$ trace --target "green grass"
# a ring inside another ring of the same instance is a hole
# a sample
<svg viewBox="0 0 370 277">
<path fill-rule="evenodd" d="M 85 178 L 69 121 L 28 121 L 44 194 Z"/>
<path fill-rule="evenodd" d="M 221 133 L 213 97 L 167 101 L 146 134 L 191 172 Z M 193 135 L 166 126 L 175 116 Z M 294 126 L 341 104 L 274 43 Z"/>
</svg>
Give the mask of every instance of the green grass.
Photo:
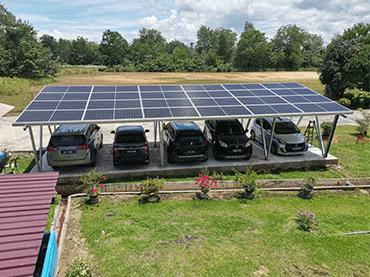
<svg viewBox="0 0 370 277">
<path fill-rule="evenodd" d="M 263 266 L 267 268 L 270 276 L 366 276 L 370 270 L 369 256 L 370 242 L 370 235 L 344 236 L 345 232 L 370 230 L 370 197 L 359 193 L 347 193 L 343 195 L 324 194 L 314 197 L 311 201 L 303 200 L 297 197 L 266 198 L 245 202 L 234 200 L 224 200 L 202 201 L 197 200 L 177 201 L 167 199 L 160 203 L 143 205 L 136 201 L 112 203 L 106 198 L 96 206 L 83 205 L 82 226 L 82 234 L 86 241 L 101 276 L 251 276 Z M 294 219 L 299 208 L 313 212 L 321 221 L 315 232 L 306 232 L 298 229 Z M 107 217 L 107 212 L 114 215 Z"/>
</svg>

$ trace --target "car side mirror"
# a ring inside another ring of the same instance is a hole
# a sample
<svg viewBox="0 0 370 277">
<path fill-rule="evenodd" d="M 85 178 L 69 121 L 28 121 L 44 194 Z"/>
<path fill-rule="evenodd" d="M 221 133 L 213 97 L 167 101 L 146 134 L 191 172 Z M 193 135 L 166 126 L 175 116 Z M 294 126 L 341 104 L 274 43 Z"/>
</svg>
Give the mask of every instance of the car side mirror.
<svg viewBox="0 0 370 277">
<path fill-rule="evenodd" d="M 145 133 L 147 133 L 151 131 L 149 129 L 145 129 Z"/>
<path fill-rule="evenodd" d="M 117 133 L 113 130 L 109 133 L 113 134 Z"/>
</svg>

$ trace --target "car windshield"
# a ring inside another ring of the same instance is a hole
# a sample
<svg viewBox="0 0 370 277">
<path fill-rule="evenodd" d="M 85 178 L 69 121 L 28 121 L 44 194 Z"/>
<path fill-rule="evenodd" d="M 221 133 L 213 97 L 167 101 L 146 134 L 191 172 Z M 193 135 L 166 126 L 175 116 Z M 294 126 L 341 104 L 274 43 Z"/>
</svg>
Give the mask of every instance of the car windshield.
<svg viewBox="0 0 370 277">
<path fill-rule="evenodd" d="M 141 134 L 125 134 L 123 135 L 117 135 L 116 142 L 117 143 L 141 143 L 145 142 L 145 139 L 143 135 Z"/>
<path fill-rule="evenodd" d="M 239 124 L 229 123 L 219 123 L 217 126 L 217 131 L 216 129 L 217 134 L 228 135 L 242 135 L 245 133 L 243 129 Z"/>
<path fill-rule="evenodd" d="M 300 133 L 300 131 L 296 125 L 294 123 L 290 122 L 277 122 L 275 128 L 275 133 L 278 134 L 291 134 Z"/>
<path fill-rule="evenodd" d="M 50 140 L 50 145 L 55 147 L 72 146 L 78 146 L 86 144 L 85 139 L 85 137 L 80 135 L 65 135 L 63 136 L 52 136 Z"/>
</svg>

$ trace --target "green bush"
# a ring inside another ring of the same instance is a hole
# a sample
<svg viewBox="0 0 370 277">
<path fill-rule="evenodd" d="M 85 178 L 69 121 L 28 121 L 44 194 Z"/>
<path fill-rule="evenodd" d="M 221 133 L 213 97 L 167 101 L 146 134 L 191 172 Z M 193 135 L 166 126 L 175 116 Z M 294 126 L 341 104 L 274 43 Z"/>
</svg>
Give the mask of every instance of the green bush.
<svg viewBox="0 0 370 277">
<path fill-rule="evenodd" d="M 356 119 L 356 121 L 358 125 L 356 128 L 357 132 L 358 130 L 361 136 L 366 136 L 367 134 L 367 132 L 370 126 L 370 113 L 362 110 L 362 113 L 364 118 L 362 119 Z"/>
<path fill-rule="evenodd" d="M 330 122 L 324 122 L 321 124 L 322 134 L 324 136 L 329 136 L 331 132 L 332 127 L 332 123 Z"/>
<path fill-rule="evenodd" d="M 65 277 L 90 277 L 91 275 L 91 270 L 84 259 L 82 258 L 78 258 L 74 260 L 72 264 L 68 267 Z"/>
<path fill-rule="evenodd" d="M 366 109 L 370 108 L 370 92 L 361 91 L 353 97 L 352 102 L 352 108 L 356 109 L 359 108 Z"/>
<path fill-rule="evenodd" d="M 348 108 L 352 107 L 351 106 L 351 100 L 350 100 L 346 98 L 342 98 L 338 100 L 338 102 L 339 104 L 344 106 Z"/>
</svg>

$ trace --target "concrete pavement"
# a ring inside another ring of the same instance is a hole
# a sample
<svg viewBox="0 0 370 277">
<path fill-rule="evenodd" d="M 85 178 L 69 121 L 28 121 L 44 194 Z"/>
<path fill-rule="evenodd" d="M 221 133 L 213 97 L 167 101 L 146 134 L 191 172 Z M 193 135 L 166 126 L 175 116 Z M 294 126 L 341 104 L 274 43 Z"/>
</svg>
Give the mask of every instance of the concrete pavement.
<svg viewBox="0 0 370 277">
<path fill-rule="evenodd" d="M 5 116 L 0 119 L 0 150 L 6 149 L 13 152 L 22 151 L 32 151 L 32 146 L 28 129 L 25 132 L 22 127 L 13 127 L 12 123 L 16 120 L 18 116 Z M 109 131 L 114 130 L 120 125 L 133 125 L 131 124 L 102 124 L 101 126 L 103 130 L 104 138 L 104 144 L 112 144 L 113 140 L 113 136 Z M 355 119 L 362 119 L 362 114 L 359 110 L 350 115 L 347 115 L 348 118 L 340 117 L 338 123 L 340 125 L 357 125 Z M 137 123 L 133 123 L 141 125 L 145 128 L 151 131 L 147 134 L 149 142 L 154 142 L 154 124 L 151 122 L 146 122 L 142 124 Z M 43 148 L 46 147 L 50 138 L 50 133 L 48 127 L 44 125 L 43 130 Z M 40 138 L 40 128 L 34 125 L 33 129 L 34 139 L 35 137 L 36 148 L 39 148 Z M 308 125 L 309 120 L 314 120 L 316 117 L 304 117 L 299 124 L 300 127 L 304 127 Z M 327 121 L 332 122 L 335 116 L 319 116 L 320 124 Z M 202 127 L 204 126 L 204 122 L 199 120 L 198 124 Z M 292 121 L 298 122 L 299 118 L 295 117 Z M 244 120 L 244 124 L 245 126 L 248 120 Z"/>
</svg>

